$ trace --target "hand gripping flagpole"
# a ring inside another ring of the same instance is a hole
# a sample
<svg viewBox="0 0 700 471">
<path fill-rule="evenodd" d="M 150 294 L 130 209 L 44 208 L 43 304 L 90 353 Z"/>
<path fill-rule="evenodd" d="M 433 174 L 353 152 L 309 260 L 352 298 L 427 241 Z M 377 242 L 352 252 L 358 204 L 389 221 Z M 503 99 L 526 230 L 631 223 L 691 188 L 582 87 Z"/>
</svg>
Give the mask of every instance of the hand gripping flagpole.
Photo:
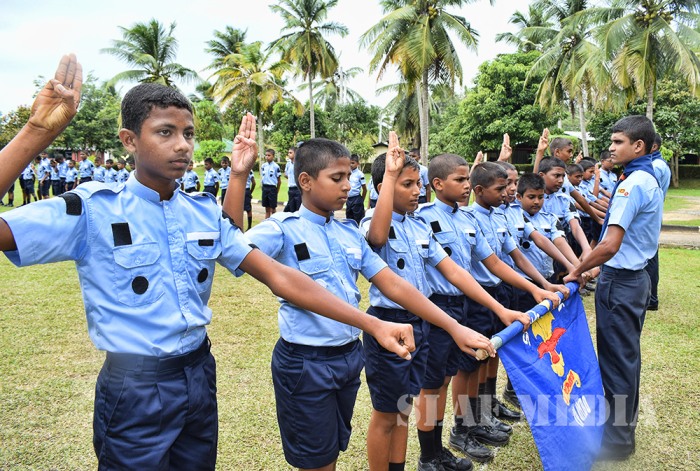
<svg viewBox="0 0 700 471">
<path fill-rule="evenodd" d="M 516 320 L 504 329 L 496 334 L 491 338 L 491 342 L 495 350 L 497 350 L 514 338 L 523 332 L 523 324 Z M 531 324 L 548 313 L 553 308 L 553 303 L 549 300 L 544 300 L 525 313 L 529 316 Z M 483 360 L 487 359 L 489 355 L 487 351 L 479 348 L 476 352 L 476 359 Z M 570 282 L 566 284 L 572 296 L 579 288 L 579 284 Z M 564 294 L 557 292 L 561 303 L 564 299 Z"/>
</svg>

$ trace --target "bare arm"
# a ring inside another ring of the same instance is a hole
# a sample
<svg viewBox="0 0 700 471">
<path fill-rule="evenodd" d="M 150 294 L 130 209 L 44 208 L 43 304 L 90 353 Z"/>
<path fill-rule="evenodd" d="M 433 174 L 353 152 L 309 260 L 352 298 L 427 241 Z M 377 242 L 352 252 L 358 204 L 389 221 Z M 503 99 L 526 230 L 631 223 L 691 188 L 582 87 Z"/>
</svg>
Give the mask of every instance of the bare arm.
<svg viewBox="0 0 700 471">
<path fill-rule="evenodd" d="M 549 144 L 548 143 L 549 132 L 548 128 L 545 128 L 539 140 L 538 146 L 537 148 L 536 155 L 533 167 L 533 173 L 538 173 L 540 163 Z"/>
<path fill-rule="evenodd" d="M 390 131 L 389 136 L 389 148 L 386 155 L 386 159 L 385 170 L 376 206 L 370 223 L 370 227 L 367 235 L 367 239 L 370 245 L 375 248 L 381 248 L 387 243 L 392 217 L 395 182 L 402 170 L 405 160 L 405 152 L 398 145 L 398 136 L 394 131 Z"/>
<path fill-rule="evenodd" d="M 552 242 L 557 248 L 566 258 L 572 267 L 576 267 L 580 262 L 578 258 L 573 251 L 569 245 L 565 237 L 558 237 Z M 569 273 L 571 272 L 571 269 L 568 269 Z"/>
<path fill-rule="evenodd" d="M 82 69 L 74 54 L 63 56 L 56 71 L 54 78 L 50 80 L 38 94 L 32 106 L 29 121 L 11 141 L 0 152 L 0 196 L 4 196 L 11 185 L 36 155 L 50 145 L 54 140 L 68 125 L 76 113 L 80 98 L 80 92 L 82 85 Z"/>
<path fill-rule="evenodd" d="M 297 306 L 343 323 L 357 327 L 375 337 L 383 347 L 406 359 L 411 359 L 410 352 L 414 351 L 415 347 L 412 329 L 410 325 L 384 322 L 357 309 L 327 291 L 305 274 L 279 263 L 258 250 L 252 250 L 241 264 L 240 268 L 269 287 L 275 295 L 285 299 Z"/>
<path fill-rule="evenodd" d="M 574 239 L 578 242 L 582 249 L 582 256 L 587 255 L 591 251 L 590 246 L 584 232 L 583 231 L 577 218 L 573 218 L 569 223 Z"/>
<path fill-rule="evenodd" d="M 553 242 L 539 232 L 535 231 L 529 236 L 537 246 L 550 257 L 567 268 L 567 272 L 571 272 L 574 267 L 572 264 L 558 248 Z"/>
<path fill-rule="evenodd" d="M 8 224 L 4 220 L 0 218 L 0 251 L 13 251 L 17 249 L 15 240 L 12 232 Z"/>
<path fill-rule="evenodd" d="M 224 212 L 230 216 L 239 228 L 244 228 L 243 210 L 245 195 L 245 187 L 248 177 L 257 157 L 257 144 L 255 140 L 256 134 L 256 122 L 252 114 L 247 113 L 242 119 L 239 131 L 234 141 L 231 158 L 231 171 L 229 188 L 222 204 Z M 254 185 L 254 180 L 251 186 L 251 192 Z"/>
<path fill-rule="evenodd" d="M 555 285 L 547 281 L 542 275 L 522 253 L 517 247 L 516 249 L 509 254 L 519 269 L 547 291 L 556 292 L 562 292 L 562 293 L 566 299 L 569 294 L 568 289 L 562 285 Z"/>
<path fill-rule="evenodd" d="M 493 254 L 482 261 L 488 270 L 505 282 L 524 291 L 529 292 L 538 303 L 546 299 L 548 299 L 553 302 L 554 307 L 558 306 L 559 302 L 559 297 L 555 294 L 540 288 L 520 275 L 502 261 L 494 254 Z"/>
<path fill-rule="evenodd" d="M 575 281 L 582 282 L 581 275 L 585 272 L 593 268 L 598 267 L 608 261 L 618 252 L 625 234 L 625 230 L 621 227 L 617 225 L 608 226 L 605 238 L 586 256 L 584 256 L 579 266 L 574 269 L 570 274 L 565 277 L 564 282 Z"/>
</svg>

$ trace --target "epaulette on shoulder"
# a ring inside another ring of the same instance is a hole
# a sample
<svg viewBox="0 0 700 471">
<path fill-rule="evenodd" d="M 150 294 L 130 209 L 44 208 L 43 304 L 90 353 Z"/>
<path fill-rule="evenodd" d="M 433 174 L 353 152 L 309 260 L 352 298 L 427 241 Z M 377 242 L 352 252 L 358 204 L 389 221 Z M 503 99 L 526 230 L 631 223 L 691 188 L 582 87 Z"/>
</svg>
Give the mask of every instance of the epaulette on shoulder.
<svg viewBox="0 0 700 471">
<path fill-rule="evenodd" d="M 336 218 L 335 220 L 340 223 L 347 226 L 354 227 L 355 229 L 359 228 L 359 227 L 356 221 L 352 219 L 342 218 Z"/>
<path fill-rule="evenodd" d="M 194 199 L 204 198 L 208 198 L 212 201 L 216 203 L 217 201 L 215 196 L 210 193 L 206 192 L 197 192 L 187 193 L 183 191 L 181 191 L 182 194 Z"/>
<path fill-rule="evenodd" d="M 419 205 L 416 211 L 416 212 L 420 212 L 420 210 L 429 208 L 434 206 L 436 202 L 432 201 L 430 202 L 428 202 L 420 204 Z"/>
<path fill-rule="evenodd" d="M 93 195 L 100 192 L 104 191 L 108 191 L 116 194 L 121 192 L 124 188 L 124 184 L 113 185 L 95 181 L 91 181 L 80 185 L 67 193 L 73 193 L 79 196 L 84 199 L 88 199 Z"/>
<path fill-rule="evenodd" d="M 289 219 L 297 219 L 300 217 L 298 212 L 276 212 L 271 216 L 271 220 L 272 219 L 279 222 L 283 222 Z"/>
</svg>

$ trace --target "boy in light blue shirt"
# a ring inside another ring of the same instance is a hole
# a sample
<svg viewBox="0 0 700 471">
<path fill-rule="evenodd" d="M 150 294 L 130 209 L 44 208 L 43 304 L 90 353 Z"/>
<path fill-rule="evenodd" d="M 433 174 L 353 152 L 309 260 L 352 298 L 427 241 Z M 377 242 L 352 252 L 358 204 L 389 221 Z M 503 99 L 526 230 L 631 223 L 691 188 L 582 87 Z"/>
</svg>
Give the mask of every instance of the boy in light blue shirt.
<svg viewBox="0 0 700 471">
<path fill-rule="evenodd" d="M 266 213 L 266 219 L 276 212 L 278 201 L 278 195 L 281 183 L 281 174 L 279 166 L 274 160 L 275 152 L 272 148 L 265 151 L 265 160 L 260 167 L 260 171 L 262 187 L 262 205 L 265 209 Z"/>
<path fill-rule="evenodd" d="M 65 192 L 70 191 L 74 189 L 77 185 L 78 175 L 78 171 L 75 167 L 75 163 L 72 159 L 68 161 L 68 169 L 66 172 L 66 183 Z"/>
<path fill-rule="evenodd" d="M 216 200 L 218 192 L 219 186 L 219 177 L 217 173 L 213 168 L 214 162 L 212 158 L 206 158 L 204 161 L 205 174 L 204 175 L 204 191 L 213 195 Z"/>
<path fill-rule="evenodd" d="M 346 217 L 355 221 L 359 225 L 365 214 L 364 203 L 367 190 L 365 180 L 364 174 L 359 167 L 359 156 L 353 153 L 350 160 L 352 172 L 350 176 L 350 183 L 351 187 L 348 195 L 348 199 L 346 205 Z"/>
<path fill-rule="evenodd" d="M 509 319 L 527 320 L 524 314 L 507 310 L 481 288 L 471 275 L 451 259 L 437 241 L 429 225 L 421 218 L 412 214 L 417 208 L 421 185 L 420 169 L 417 162 L 394 150 L 398 148 L 398 139 L 393 131 L 389 134 L 390 150 L 376 158 L 372 166 L 372 179 L 380 189 L 378 206 L 367 213 L 361 227 L 369 243 L 394 272 L 417 288 L 426 296 L 433 295 L 426 277 L 426 267 L 431 267 L 461 292 L 500 312 Z M 369 313 L 381 319 L 397 321 L 413 325 L 416 350 L 410 363 L 398 362 L 369 335 L 364 336 L 367 381 L 373 405 L 373 410 L 367 436 L 367 451 L 371 469 L 396 469 L 404 465 L 408 426 L 408 418 L 413 400 L 423 387 L 430 347 L 427 340 L 429 330 L 438 329 L 385 297 L 373 284 L 370 288 L 370 304 Z M 440 467 L 464 471 L 472 468 L 469 460 L 454 457 L 433 432 L 418 431 L 422 454 L 418 464 L 418 471 L 434 469 Z M 452 345 L 453 341 L 448 335 L 445 340 Z M 421 396 L 423 403 L 428 399 Z"/>
<path fill-rule="evenodd" d="M 652 122 L 644 116 L 628 116 L 613 125 L 609 150 L 614 163 L 624 167 L 624 172 L 613 192 L 599 243 L 564 280 L 583 284 L 590 279 L 587 270 L 602 268 L 596 291 L 596 320 L 597 350 L 607 407 L 602 450 L 599 459 L 624 461 L 636 451 L 635 432 L 638 412 L 641 363 L 640 338 L 650 294 L 650 278 L 644 268 L 657 251 L 663 211 L 663 194 L 656 177 L 652 162 L 651 151 L 656 133 Z"/>
<path fill-rule="evenodd" d="M 285 167 L 284 173 L 288 183 L 288 200 L 286 206 L 285 204 L 284 212 L 296 212 L 301 206 L 301 193 L 294 178 L 294 171 L 296 148 L 289 148 L 287 155 L 287 161 Z"/>
<path fill-rule="evenodd" d="M 400 306 L 441 326 L 458 339 L 459 346 L 466 350 L 483 343 L 486 337 L 478 336 L 475 341 L 472 332 L 464 328 L 431 303 L 415 288 L 388 268 L 386 264 L 370 247 L 353 220 L 336 220 L 333 213 L 344 206 L 350 190 L 351 161 L 349 151 L 339 143 L 324 139 L 310 139 L 297 148 L 295 178 L 302 192 L 302 208 L 296 213 L 277 213 L 246 233 L 253 244 L 282 264 L 297 268 L 341 299 L 357 306 L 361 298 L 356 279 L 360 273 L 388 298 Z M 272 369 L 278 418 L 285 457 L 290 465 L 303 469 L 334 469 L 339 453 L 347 448 L 351 432 L 350 424 L 356 396 L 360 383 L 360 372 L 364 364 L 358 329 L 311 313 L 303 306 L 281 298 L 278 319 L 281 337 L 273 350 Z M 225 210 L 241 217 L 242 178 L 231 184 L 239 189 L 228 193 L 238 199 L 225 201 Z M 319 411 L 324 419 L 319 421 Z"/>
<path fill-rule="evenodd" d="M 226 191 L 229 183 L 231 170 L 230 167 L 230 162 L 229 158 L 224 156 L 221 160 L 221 167 L 218 172 L 219 179 L 221 192 L 221 196 L 220 200 L 222 204 L 225 198 Z"/>
<path fill-rule="evenodd" d="M 107 159 L 105 163 L 105 177 L 104 182 L 109 184 L 116 183 L 117 179 L 117 171 L 113 167 L 114 163 L 112 159 Z"/>
<path fill-rule="evenodd" d="M 79 182 L 80 184 L 92 181 L 94 170 L 94 164 L 90 161 L 86 152 L 84 151 L 78 151 L 79 171 Z"/>
<path fill-rule="evenodd" d="M 93 180 L 100 182 L 105 182 L 105 174 L 106 170 L 103 166 L 103 157 L 95 156 L 95 164 L 93 174 Z"/>
</svg>

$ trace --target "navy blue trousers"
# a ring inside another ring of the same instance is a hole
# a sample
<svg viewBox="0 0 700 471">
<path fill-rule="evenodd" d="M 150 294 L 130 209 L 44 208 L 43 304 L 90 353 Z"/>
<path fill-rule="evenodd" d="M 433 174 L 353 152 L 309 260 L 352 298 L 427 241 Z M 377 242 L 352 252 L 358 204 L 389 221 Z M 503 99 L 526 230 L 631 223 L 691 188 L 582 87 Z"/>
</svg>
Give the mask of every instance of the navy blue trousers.
<svg viewBox="0 0 700 471">
<path fill-rule="evenodd" d="M 163 359 L 133 355 L 109 354 L 97 379 L 93 426 L 93 445 L 100 464 L 98 470 L 214 470 L 216 461 L 218 426 L 215 361 L 209 350 L 209 342 L 206 338 L 201 347 L 189 354 Z"/>
<path fill-rule="evenodd" d="M 658 297 L 659 269 L 659 252 L 657 248 L 655 255 L 649 260 L 645 269 L 648 274 L 650 278 L 651 285 L 650 290 L 650 296 L 649 305 L 658 305 L 659 302 Z"/>
<path fill-rule="evenodd" d="M 597 347 L 602 380 L 608 409 L 608 417 L 606 421 L 603 442 L 606 446 L 627 451 L 634 449 L 636 424 L 639 405 L 639 391 L 641 367 L 640 339 L 649 297 L 650 281 L 646 270 L 631 271 L 604 266 L 595 292 Z"/>
</svg>

